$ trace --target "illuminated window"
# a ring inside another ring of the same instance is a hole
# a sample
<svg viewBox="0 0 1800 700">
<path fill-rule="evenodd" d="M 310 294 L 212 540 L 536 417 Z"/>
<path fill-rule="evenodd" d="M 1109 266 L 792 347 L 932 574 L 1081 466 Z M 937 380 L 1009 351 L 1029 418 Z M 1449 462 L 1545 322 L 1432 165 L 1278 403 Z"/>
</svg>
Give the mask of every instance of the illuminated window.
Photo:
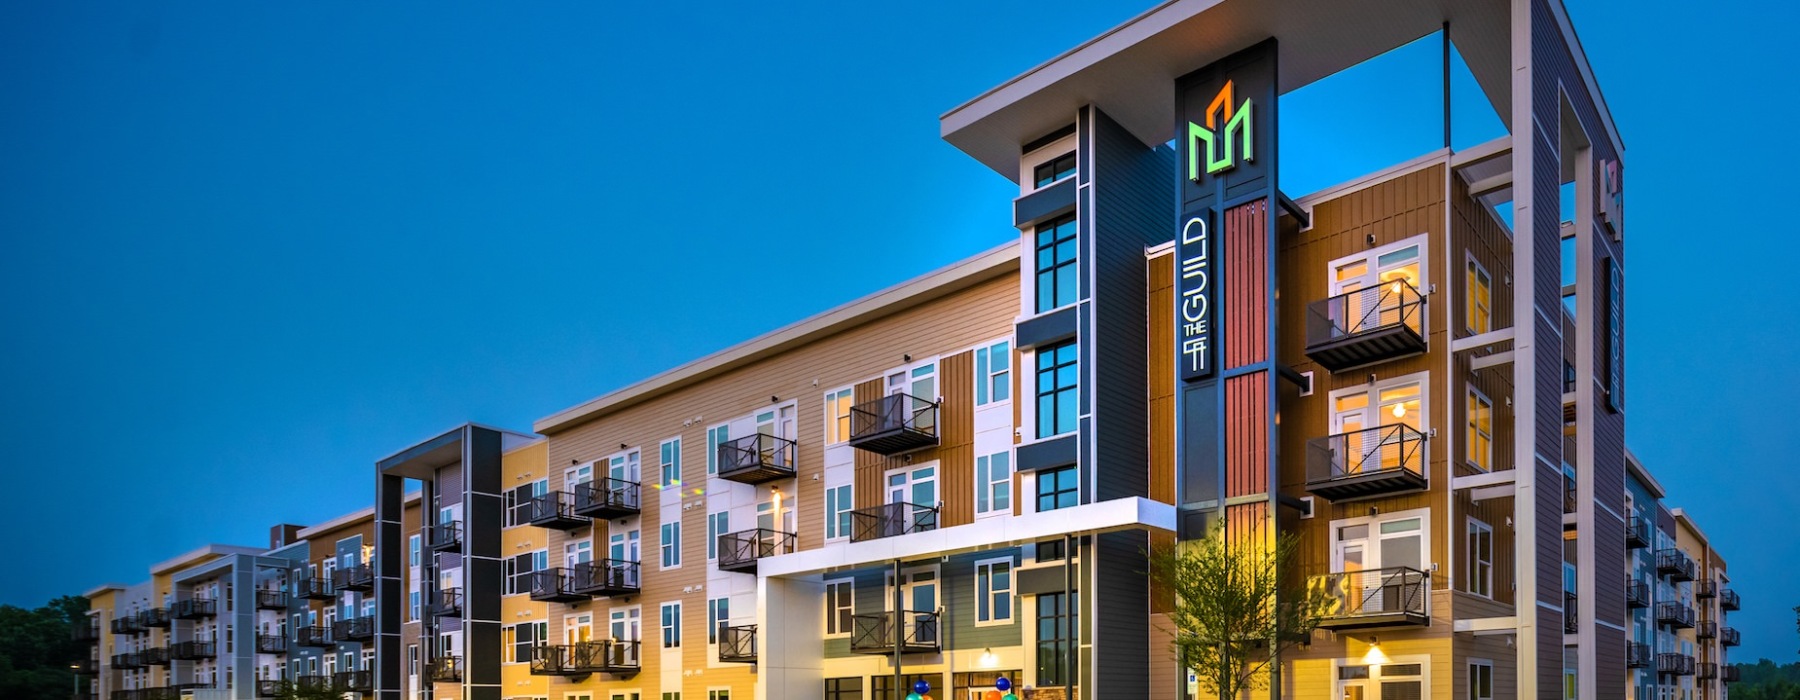
<svg viewBox="0 0 1800 700">
<path fill-rule="evenodd" d="M 1468 427 L 1467 434 L 1467 463 L 1484 471 L 1492 471 L 1493 425 L 1493 406 L 1489 399 L 1471 386 L 1467 394 Z"/>
<path fill-rule="evenodd" d="M 850 415 L 853 399 L 852 389 L 845 388 L 825 395 L 826 435 L 825 444 L 837 444 L 850 438 Z"/>
<path fill-rule="evenodd" d="M 1469 259 L 1467 267 L 1467 276 L 1466 283 L 1467 291 L 1466 326 L 1468 331 L 1473 334 L 1488 333 L 1492 328 L 1492 287 L 1490 275 L 1473 259 Z"/>
</svg>

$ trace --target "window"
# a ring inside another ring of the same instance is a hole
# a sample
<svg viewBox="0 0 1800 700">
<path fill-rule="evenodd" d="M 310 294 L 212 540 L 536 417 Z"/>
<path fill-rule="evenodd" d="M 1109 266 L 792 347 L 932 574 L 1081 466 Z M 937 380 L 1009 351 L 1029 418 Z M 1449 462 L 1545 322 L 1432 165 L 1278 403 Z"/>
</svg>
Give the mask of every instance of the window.
<svg viewBox="0 0 1800 700">
<path fill-rule="evenodd" d="M 982 514 L 1010 512 L 1011 477 L 1010 462 L 1010 452 L 1001 452 L 990 455 L 979 456 L 976 461 L 976 515 Z"/>
<path fill-rule="evenodd" d="M 503 494 L 504 526 L 511 527 L 529 524 L 531 515 L 532 498 L 546 494 L 548 484 L 547 480 L 539 480 L 507 491 Z"/>
<path fill-rule="evenodd" d="M 1491 527 L 1482 521 L 1471 518 L 1468 522 L 1468 553 L 1470 565 L 1468 576 L 1469 593 L 1492 598 L 1493 531 Z"/>
<path fill-rule="evenodd" d="M 1485 471 L 1492 471 L 1493 423 L 1493 409 L 1491 401 L 1472 386 L 1468 390 L 1467 401 L 1468 423 L 1467 448 L 1467 460 L 1470 465 Z"/>
<path fill-rule="evenodd" d="M 1042 313 L 1076 302 L 1078 293 L 1077 238 L 1077 225 L 1075 215 L 1069 214 L 1038 226 L 1035 231 L 1036 313 Z"/>
<path fill-rule="evenodd" d="M 1071 507 L 1079 505 L 1078 471 L 1076 466 L 1069 466 L 1039 472 L 1037 476 L 1037 511 L 1040 512 Z"/>
<path fill-rule="evenodd" d="M 706 459 L 708 474 L 717 474 L 718 452 L 720 445 L 729 441 L 729 434 L 728 425 L 721 425 L 713 428 L 709 428 L 707 432 Z"/>
<path fill-rule="evenodd" d="M 1076 171 L 1076 153 L 1072 151 L 1037 165 L 1034 169 L 1034 188 L 1041 188 L 1064 178 L 1074 175 Z"/>
<path fill-rule="evenodd" d="M 681 694 L 678 690 L 677 692 L 665 692 L 661 693 L 661 700 L 681 700 Z"/>
<path fill-rule="evenodd" d="M 850 533 L 850 523 L 853 500 L 852 489 L 850 485 L 826 488 L 826 536 L 828 540 L 848 537 Z"/>
<path fill-rule="evenodd" d="M 1491 278 L 1478 262 L 1472 258 L 1468 260 L 1466 285 L 1467 291 L 1466 328 L 1471 334 L 1482 334 L 1492 330 L 1492 289 Z"/>
<path fill-rule="evenodd" d="M 1074 640 L 1074 631 L 1079 624 L 1077 608 L 1079 603 L 1079 591 L 1066 596 L 1062 593 L 1046 593 L 1037 596 L 1037 614 L 1035 634 L 1037 668 L 1035 683 L 1039 686 L 1057 686 L 1073 680 L 1070 675 L 1073 670 L 1069 657 Z"/>
<path fill-rule="evenodd" d="M 730 693 L 729 689 L 712 689 L 708 691 L 708 700 L 730 700 Z"/>
<path fill-rule="evenodd" d="M 850 580 L 828 581 L 825 586 L 825 636 L 830 637 L 848 636 L 851 631 L 854 601 L 854 582 Z"/>
<path fill-rule="evenodd" d="M 1012 563 L 1010 559 L 984 561 L 976 563 L 977 624 L 1009 622 L 1012 618 L 1012 588 L 1011 579 Z"/>
<path fill-rule="evenodd" d="M 514 556 L 503 560 L 503 576 L 505 580 L 505 594 L 510 595 L 530 592 L 532 585 L 531 581 L 533 572 L 549 568 L 547 549 Z"/>
<path fill-rule="evenodd" d="M 515 626 L 507 626 L 502 629 L 502 649 L 510 648 L 510 656 L 507 660 L 512 663 L 529 663 L 532 659 L 534 646 L 539 643 L 548 643 L 547 622 L 526 622 Z"/>
<path fill-rule="evenodd" d="M 680 627 L 681 615 L 681 603 L 666 603 L 661 605 L 662 648 L 678 648 L 681 644 L 681 631 Z"/>
<path fill-rule="evenodd" d="M 1010 400 L 1010 341 L 1003 341 L 992 345 L 975 349 L 976 401 L 977 406 Z"/>
<path fill-rule="evenodd" d="M 825 444 L 837 444 L 850 438 L 850 415 L 853 399 L 853 392 L 850 387 L 825 394 Z"/>
<path fill-rule="evenodd" d="M 719 537 L 730 532 L 729 527 L 729 511 L 723 511 L 708 514 L 707 519 L 708 528 L 706 545 L 707 549 L 707 560 L 711 561 L 717 558 L 717 543 Z"/>
<path fill-rule="evenodd" d="M 1467 697 L 1471 700 L 1493 700 L 1493 667 L 1491 662 L 1483 660 L 1470 660 L 1468 667 L 1468 690 Z"/>
<path fill-rule="evenodd" d="M 664 488 L 680 484 L 680 439 L 676 438 L 660 443 L 660 483 Z"/>
<path fill-rule="evenodd" d="M 421 565 L 421 542 L 420 535 L 415 534 L 409 537 L 409 558 L 410 566 L 417 567 Z"/>
<path fill-rule="evenodd" d="M 825 680 L 825 700 L 862 700 L 862 677 L 848 677 L 846 678 L 831 678 Z"/>
<path fill-rule="evenodd" d="M 680 521 L 661 524 L 660 536 L 661 562 L 662 568 L 672 568 L 680 565 Z"/>
<path fill-rule="evenodd" d="M 1037 438 L 1046 438 L 1071 432 L 1077 428 L 1078 346 L 1074 340 L 1042 349 L 1036 353 Z"/>
<path fill-rule="evenodd" d="M 421 593 L 417 588 L 417 582 L 413 583 L 414 589 L 410 591 L 409 600 L 409 620 L 416 620 L 420 618 Z"/>
<path fill-rule="evenodd" d="M 729 623 L 729 598 L 717 598 L 708 600 L 708 623 L 707 628 L 708 644 L 716 644 L 720 630 Z"/>
</svg>

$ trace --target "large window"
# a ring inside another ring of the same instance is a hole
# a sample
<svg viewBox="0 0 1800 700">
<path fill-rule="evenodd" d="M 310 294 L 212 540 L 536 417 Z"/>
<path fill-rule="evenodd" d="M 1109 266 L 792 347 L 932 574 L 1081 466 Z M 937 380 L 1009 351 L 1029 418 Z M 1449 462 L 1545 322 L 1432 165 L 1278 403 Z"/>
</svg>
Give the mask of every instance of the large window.
<svg viewBox="0 0 1800 700">
<path fill-rule="evenodd" d="M 666 569 L 676 567 L 681 564 L 680 555 L 680 521 L 661 524 L 660 533 L 661 566 Z"/>
<path fill-rule="evenodd" d="M 1468 665 L 1468 690 L 1467 697 L 1471 700 L 1493 700 L 1493 669 L 1492 662 L 1483 660 L 1471 660 Z"/>
<path fill-rule="evenodd" d="M 826 435 L 825 444 L 837 444 L 850 438 L 850 413 L 853 402 L 853 392 L 850 387 L 825 394 Z"/>
<path fill-rule="evenodd" d="M 1035 636 L 1037 665 L 1035 684 L 1040 687 L 1062 685 L 1073 680 L 1074 668 L 1069 657 L 1079 622 L 1078 618 L 1079 592 L 1066 596 L 1062 593 L 1039 594 L 1036 598 L 1037 608 Z"/>
<path fill-rule="evenodd" d="M 662 648 L 678 648 L 681 644 L 681 603 L 663 603 L 661 610 Z"/>
<path fill-rule="evenodd" d="M 715 512 L 707 515 L 708 528 L 706 545 L 708 562 L 717 558 L 717 543 L 719 537 L 730 532 L 729 527 L 729 511 Z"/>
<path fill-rule="evenodd" d="M 729 598 L 717 598 L 708 600 L 708 624 L 707 635 L 709 644 L 716 644 L 719 631 L 729 623 L 730 616 L 729 607 Z"/>
<path fill-rule="evenodd" d="M 1469 560 L 1468 589 L 1470 593 L 1492 598 L 1493 544 L 1493 532 L 1491 527 L 1482 521 L 1471 518 L 1468 522 L 1468 539 L 1467 544 Z"/>
<path fill-rule="evenodd" d="M 1467 397 L 1468 428 L 1467 433 L 1467 463 L 1484 471 L 1492 471 L 1493 431 L 1493 406 L 1488 398 L 1473 387 L 1469 387 Z"/>
<path fill-rule="evenodd" d="M 976 580 L 977 624 L 1004 623 L 1012 621 L 1012 559 L 985 560 L 976 564 Z"/>
<path fill-rule="evenodd" d="M 531 592 L 531 580 L 533 572 L 548 568 L 547 550 L 540 550 L 503 559 L 503 574 L 505 581 L 505 594 L 510 595 Z"/>
<path fill-rule="evenodd" d="M 975 349 L 976 405 L 980 406 L 1010 400 L 1010 344 L 1007 340 L 992 345 Z"/>
<path fill-rule="evenodd" d="M 826 488 L 826 536 L 828 540 L 848 537 L 850 533 L 851 514 L 853 502 L 852 486 L 847 485 Z"/>
<path fill-rule="evenodd" d="M 844 678 L 831 678 L 825 680 L 825 700 L 863 700 L 862 685 L 863 679 L 859 677 L 848 677 Z"/>
<path fill-rule="evenodd" d="M 850 635 L 853 615 L 854 585 L 852 580 L 828 581 L 825 588 L 825 636 L 830 637 L 845 636 Z"/>
<path fill-rule="evenodd" d="M 680 438 L 675 438 L 661 443 L 659 449 L 660 483 L 665 488 L 679 484 L 681 477 L 680 454 Z"/>
<path fill-rule="evenodd" d="M 1077 169 L 1075 152 L 1071 151 L 1038 165 L 1034 169 L 1034 188 L 1041 188 L 1067 177 L 1074 175 Z"/>
<path fill-rule="evenodd" d="M 716 474 L 718 463 L 718 447 L 729 440 L 729 434 L 728 425 L 721 425 L 707 429 L 706 461 L 708 474 Z"/>
<path fill-rule="evenodd" d="M 409 537 L 409 558 L 410 566 L 417 567 L 421 564 L 421 535 L 414 534 Z"/>
<path fill-rule="evenodd" d="M 1040 512 L 1076 506 L 1079 502 L 1078 470 L 1074 465 L 1039 472 L 1037 476 L 1037 511 Z"/>
<path fill-rule="evenodd" d="M 1467 299 L 1466 312 L 1466 328 L 1472 334 L 1486 333 L 1492 330 L 1492 286 L 1491 279 L 1486 270 L 1472 258 L 1467 261 L 1466 287 Z"/>
<path fill-rule="evenodd" d="M 504 627 L 502 631 L 502 648 L 510 652 L 506 661 L 513 663 L 529 663 L 532 659 L 534 647 L 540 643 L 548 643 L 547 630 L 547 622 L 539 621 Z"/>
<path fill-rule="evenodd" d="M 1040 349 L 1036 355 L 1037 437 L 1046 438 L 1075 431 L 1078 423 L 1078 359 L 1079 347 L 1074 340 L 1057 345 Z"/>
<path fill-rule="evenodd" d="M 529 524 L 531 503 L 533 497 L 545 495 L 549 481 L 541 479 L 509 490 L 503 494 L 503 506 L 505 514 L 504 526 L 509 527 Z"/>
<path fill-rule="evenodd" d="M 976 462 L 976 515 L 1010 512 L 1011 479 L 1010 452 L 1001 452 L 990 455 L 978 456 Z"/>
<path fill-rule="evenodd" d="M 1076 217 L 1070 214 L 1038 226 L 1035 231 L 1035 269 L 1036 273 L 1035 296 L 1036 312 L 1041 313 L 1074 303 L 1077 299 L 1079 290 L 1077 256 L 1078 247 Z"/>
</svg>

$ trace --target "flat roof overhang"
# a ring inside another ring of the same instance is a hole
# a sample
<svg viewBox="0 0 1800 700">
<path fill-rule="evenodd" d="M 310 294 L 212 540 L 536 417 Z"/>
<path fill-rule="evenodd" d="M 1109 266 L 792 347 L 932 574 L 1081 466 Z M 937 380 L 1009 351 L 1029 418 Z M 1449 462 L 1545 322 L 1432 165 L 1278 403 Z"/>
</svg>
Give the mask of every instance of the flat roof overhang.
<svg viewBox="0 0 1800 700">
<path fill-rule="evenodd" d="M 540 439 L 534 436 L 475 423 L 466 423 L 444 433 L 404 449 L 377 462 L 378 472 L 422 480 L 432 479 L 437 469 L 461 463 L 464 441 L 470 430 L 487 430 L 501 435 L 501 452 L 506 453 L 533 443 Z"/>
<path fill-rule="evenodd" d="M 1079 107 L 1093 103 L 1149 147 L 1174 139 L 1175 79 L 1273 36 L 1279 39 L 1279 87 L 1287 93 L 1437 31 L 1449 21 L 1451 39 L 1509 131 L 1511 112 L 1511 3 L 1506 0 L 1362 0 L 1352 3 L 1329 0 L 1170 0 L 945 113 L 940 119 L 942 138 L 1007 178 L 1017 181 L 1020 146 L 1068 124 Z"/>
</svg>

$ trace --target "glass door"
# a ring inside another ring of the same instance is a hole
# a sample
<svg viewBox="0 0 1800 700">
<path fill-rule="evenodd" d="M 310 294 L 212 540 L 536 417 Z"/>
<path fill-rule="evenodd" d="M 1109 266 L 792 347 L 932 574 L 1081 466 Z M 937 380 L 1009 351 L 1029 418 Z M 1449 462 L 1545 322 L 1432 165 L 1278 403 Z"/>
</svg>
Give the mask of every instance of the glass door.
<svg viewBox="0 0 1800 700">
<path fill-rule="evenodd" d="M 565 639 L 565 644 L 572 645 L 592 641 L 593 637 L 592 632 L 593 620 L 591 612 L 585 614 L 566 616 L 564 621 Z"/>
<path fill-rule="evenodd" d="M 565 543 L 565 568 L 574 569 L 577 565 L 592 562 L 592 541 L 582 541 L 573 541 Z"/>
<path fill-rule="evenodd" d="M 633 562 L 640 562 L 641 539 L 639 530 L 631 530 L 626 532 L 613 534 L 610 538 L 609 558 L 620 561 Z"/>
<path fill-rule="evenodd" d="M 936 480 L 936 465 L 932 465 L 891 471 L 887 476 L 887 503 L 892 504 L 911 504 L 898 507 L 893 514 L 895 531 L 887 534 L 898 534 L 936 528 L 937 485 Z"/>
<path fill-rule="evenodd" d="M 611 639 L 618 641 L 641 641 L 641 612 L 639 608 L 633 607 L 625 610 L 615 610 L 611 612 Z"/>
<path fill-rule="evenodd" d="M 937 574 L 935 570 L 923 569 L 903 573 L 903 583 L 901 591 L 901 599 L 907 610 L 917 614 L 900 616 L 903 632 L 912 636 L 906 643 L 931 644 L 937 641 Z"/>
<path fill-rule="evenodd" d="M 638 483 L 641 469 L 641 459 L 639 451 L 633 451 L 626 454 L 613 457 L 609 460 L 608 476 L 613 479 L 630 483 Z"/>
<path fill-rule="evenodd" d="M 1421 386 L 1415 383 L 1379 390 L 1376 419 L 1382 427 L 1391 429 L 1381 430 L 1381 458 L 1378 465 L 1371 465 L 1371 470 L 1378 468 L 1382 470 L 1405 468 L 1423 474 L 1422 455 L 1418 453 L 1422 412 L 1421 407 L 1422 395 Z M 1411 431 L 1391 427 L 1402 425 L 1412 429 Z"/>
<path fill-rule="evenodd" d="M 935 429 L 935 412 L 922 410 L 924 406 L 936 402 L 938 394 L 936 382 L 935 361 L 887 375 L 887 395 L 906 394 L 912 396 L 913 400 L 904 400 L 899 408 L 902 414 L 893 418 L 902 421 L 909 421 L 918 430 L 930 432 Z"/>
</svg>

